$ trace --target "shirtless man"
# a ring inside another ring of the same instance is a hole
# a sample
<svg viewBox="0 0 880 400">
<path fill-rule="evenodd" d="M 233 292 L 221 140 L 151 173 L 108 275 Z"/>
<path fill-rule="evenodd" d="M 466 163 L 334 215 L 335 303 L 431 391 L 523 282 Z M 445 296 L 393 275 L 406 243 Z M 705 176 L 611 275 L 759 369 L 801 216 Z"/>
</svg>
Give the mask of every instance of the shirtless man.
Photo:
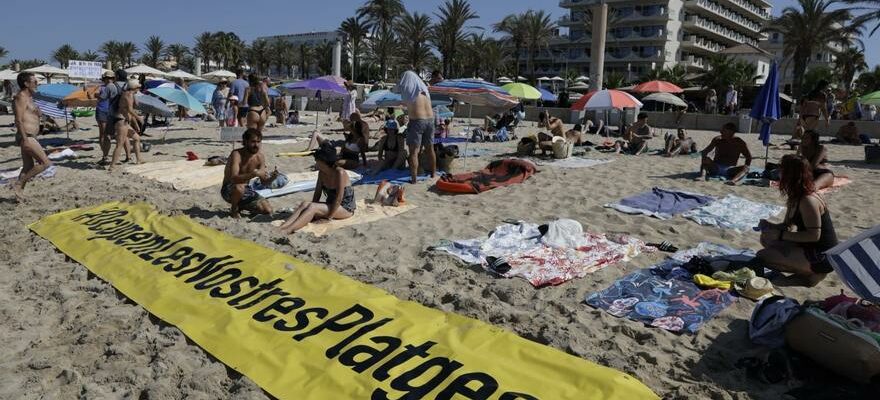
<svg viewBox="0 0 880 400">
<path fill-rule="evenodd" d="M 651 128 L 648 124 L 648 117 L 646 113 L 639 113 L 635 124 L 625 130 L 621 140 L 617 141 L 615 145 L 616 154 L 620 154 L 623 150 L 629 154 L 636 155 L 640 154 L 647 149 L 647 141 L 652 137 Z"/>
<path fill-rule="evenodd" d="M 843 144 L 856 145 L 861 145 L 862 142 L 859 136 L 858 130 L 854 122 L 850 120 L 847 124 L 840 127 L 837 133 L 836 138 L 839 142 Z"/>
<path fill-rule="evenodd" d="M 697 152 L 695 141 L 686 135 L 686 131 L 682 128 L 678 128 L 676 137 L 669 134 L 666 139 L 666 143 L 664 155 L 666 157 L 671 157 L 682 154 L 689 154 Z"/>
<path fill-rule="evenodd" d="M 34 74 L 30 72 L 22 72 L 16 77 L 20 92 L 14 96 L 13 104 L 14 120 L 16 128 L 16 134 L 15 143 L 19 145 L 23 164 L 19 177 L 12 187 L 18 201 L 23 201 L 23 191 L 27 182 L 51 166 L 50 161 L 36 138 L 40 128 L 40 121 L 41 113 L 33 101 L 33 96 L 37 88 L 37 80 Z"/>
<path fill-rule="evenodd" d="M 134 79 L 129 79 L 125 85 L 119 96 L 118 102 L 115 113 L 111 114 L 111 121 L 116 137 L 116 145 L 108 171 L 112 172 L 118 161 L 122 150 L 126 147 L 129 139 L 133 140 L 135 156 L 138 164 L 144 163 L 141 155 L 140 136 L 129 124 L 133 121 L 138 121 L 139 117 L 134 113 L 134 95 L 140 87 L 140 83 Z"/>
<path fill-rule="evenodd" d="M 257 177 L 265 185 L 270 184 L 278 175 L 277 169 L 270 173 L 266 165 L 265 157 L 261 150 L 262 133 L 258 130 L 253 128 L 248 128 L 242 135 L 243 147 L 232 151 L 228 158 L 220 191 L 221 197 L 231 205 L 230 213 L 233 218 L 240 218 L 240 210 L 244 209 L 260 214 L 272 214 L 272 208 L 268 201 L 262 197 L 251 188 L 248 182 Z"/>
<path fill-rule="evenodd" d="M 709 145 L 702 152 L 702 159 L 699 180 L 707 180 L 707 175 L 720 176 L 729 179 L 728 184 L 734 185 L 748 173 L 752 157 L 746 143 L 740 138 L 734 136 L 736 132 L 736 126 L 732 123 L 728 123 L 723 125 L 720 136 L 713 138 Z M 740 156 L 745 157 L 745 165 L 737 165 Z M 714 150 L 714 160 L 709 158 L 709 154 Z"/>
<path fill-rule="evenodd" d="M 419 167 L 419 155 L 423 150 L 429 164 L 429 170 L 432 178 L 436 178 L 436 156 L 433 145 L 434 131 L 434 114 L 432 109 L 430 96 L 427 86 L 415 72 L 407 71 L 403 75 L 395 90 L 399 92 L 402 100 L 408 111 L 410 120 L 407 126 L 406 135 L 406 142 L 409 152 L 409 162 L 411 174 L 411 183 L 416 184 Z"/>
</svg>

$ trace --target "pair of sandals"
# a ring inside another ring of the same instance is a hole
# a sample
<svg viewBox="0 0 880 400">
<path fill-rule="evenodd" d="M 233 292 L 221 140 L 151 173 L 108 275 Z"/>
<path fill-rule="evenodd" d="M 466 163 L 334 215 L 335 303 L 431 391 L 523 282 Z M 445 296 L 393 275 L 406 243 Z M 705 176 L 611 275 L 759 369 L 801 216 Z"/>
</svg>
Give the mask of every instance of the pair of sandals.
<svg viewBox="0 0 880 400">
<path fill-rule="evenodd" d="M 663 241 L 660 243 L 647 243 L 646 246 L 654 247 L 661 251 L 665 252 L 674 253 L 680 250 L 669 241 Z"/>
</svg>

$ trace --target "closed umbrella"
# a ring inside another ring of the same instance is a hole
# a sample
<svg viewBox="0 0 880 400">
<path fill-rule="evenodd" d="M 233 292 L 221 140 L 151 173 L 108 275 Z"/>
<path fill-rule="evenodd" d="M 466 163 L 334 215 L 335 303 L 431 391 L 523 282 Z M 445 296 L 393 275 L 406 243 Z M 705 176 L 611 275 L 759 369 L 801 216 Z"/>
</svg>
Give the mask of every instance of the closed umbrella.
<svg viewBox="0 0 880 400">
<path fill-rule="evenodd" d="M 631 95 L 625 92 L 617 90 L 607 90 L 595 91 L 588 93 L 579 99 L 576 103 L 572 105 L 571 110 L 603 110 L 632 108 L 638 108 L 643 105 L 640 101 Z"/>
<path fill-rule="evenodd" d="M 638 93 L 682 93 L 684 90 L 678 86 L 669 82 L 660 80 L 653 80 L 637 85 L 631 90 Z"/>
<path fill-rule="evenodd" d="M 522 99 L 533 100 L 539 99 L 543 96 L 540 91 L 534 87 L 527 84 L 521 83 L 510 83 L 501 87 L 504 90 L 512 96 Z"/>
<path fill-rule="evenodd" d="M 654 101 L 666 104 L 682 107 L 687 107 L 687 103 L 679 97 L 669 93 L 660 92 L 651 94 L 641 99 L 644 101 Z"/>
<path fill-rule="evenodd" d="M 188 86 L 187 92 L 192 96 L 202 103 L 210 103 L 212 100 L 213 94 L 216 89 L 217 85 L 211 83 L 205 82 L 198 82 Z"/>
<path fill-rule="evenodd" d="M 178 105 L 192 110 L 198 114 L 206 114 L 206 110 L 199 100 L 195 98 L 188 93 L 182 90 L 173 88 L 154 88 L 147 91 L 165 100 Z"/>
<path fill-rule="evenodd" d="M 772 123 L 779 119 L 781 115 L 781 110 L 778 86 L 778 68 L 777 63 L 773 62 L 765 82 L 756 98 L 749 115 L 753 118 L 761 121 L 762 125 L 759 137 L 762 141 L 765 147 L 765 169 L 768 158 L 771 130 Z"/>
</svg>

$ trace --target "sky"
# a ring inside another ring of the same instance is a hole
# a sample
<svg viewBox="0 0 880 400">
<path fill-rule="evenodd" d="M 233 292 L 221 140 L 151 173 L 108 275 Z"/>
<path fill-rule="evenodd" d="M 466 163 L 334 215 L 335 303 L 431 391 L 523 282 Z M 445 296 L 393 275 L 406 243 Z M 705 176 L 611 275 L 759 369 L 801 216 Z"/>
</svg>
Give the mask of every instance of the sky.
<svg viewBox="0 0 880 400">
<path fill-rule="evenodd" d="M 364 0 L 252 0 L 235 2 L 227 0 L 217 0 L 206 2 L 193 2 L 185 0 L 152 0 L 146 3 L 124 0 L 90 0 L 82 2 L 71 2 L 67 0 L 3 0 L 3 21 L 0 25 L 0 45 L 8 50 L 9 54 L 1 63 L 14 59 L 40 58 L 49 61 L 53 50 L 68 42 L 78 51 L 95 50 L 106 40 L 131 41 L 141 46 L 150 35 L 158 35 L 167 43 L 183 43 L 191 46 L 195 36 L 204 31 L 233 31 L 248 42 L 260 36 L 318 31 L 335 30 L 343 19 L 352 16 Z M 565 13 L 556 0 L 470 0 L 472 7 L 480 17 L 469 25 L 483 28 L 491 35 L 491 25 L 499 21 L 506 15 L 531 9 L 544 9 L 557 18 Z M 443 0 L 404 0 L 407 9 L 433 15 Z M 867 62 L 872 67 L 880 63 L 880 31 L 873 38 L 865 40 Z M 774 16 L 786 6 L 794 4 L 794 0 L 774 1 Z"/>
</svg>

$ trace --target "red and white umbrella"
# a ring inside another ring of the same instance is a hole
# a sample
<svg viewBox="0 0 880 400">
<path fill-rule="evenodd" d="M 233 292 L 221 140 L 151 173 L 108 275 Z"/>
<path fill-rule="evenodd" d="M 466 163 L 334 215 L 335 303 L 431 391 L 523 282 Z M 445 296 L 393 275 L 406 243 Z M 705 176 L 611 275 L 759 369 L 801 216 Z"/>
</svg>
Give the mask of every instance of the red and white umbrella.
<svg viewBox="0 0 880 400">
<path fill-rule="evenodd" d="M 684 90 L 678 86 L 669 82 L 660 80 L 655 80 L 640 84 L 636 86 L 632 89 L 633 92 L 642 93 L 683 93 Z"/>
<path fill-rule="evenodd" d="M 625 92 L 617 90 L 601 90 L 587 93 L 571 106 L 571 110 L 579 111 L 582 110 L 605 110 L 612 109 L 639 108 L 643 105 L 638 99 Z"/>
</svg>

